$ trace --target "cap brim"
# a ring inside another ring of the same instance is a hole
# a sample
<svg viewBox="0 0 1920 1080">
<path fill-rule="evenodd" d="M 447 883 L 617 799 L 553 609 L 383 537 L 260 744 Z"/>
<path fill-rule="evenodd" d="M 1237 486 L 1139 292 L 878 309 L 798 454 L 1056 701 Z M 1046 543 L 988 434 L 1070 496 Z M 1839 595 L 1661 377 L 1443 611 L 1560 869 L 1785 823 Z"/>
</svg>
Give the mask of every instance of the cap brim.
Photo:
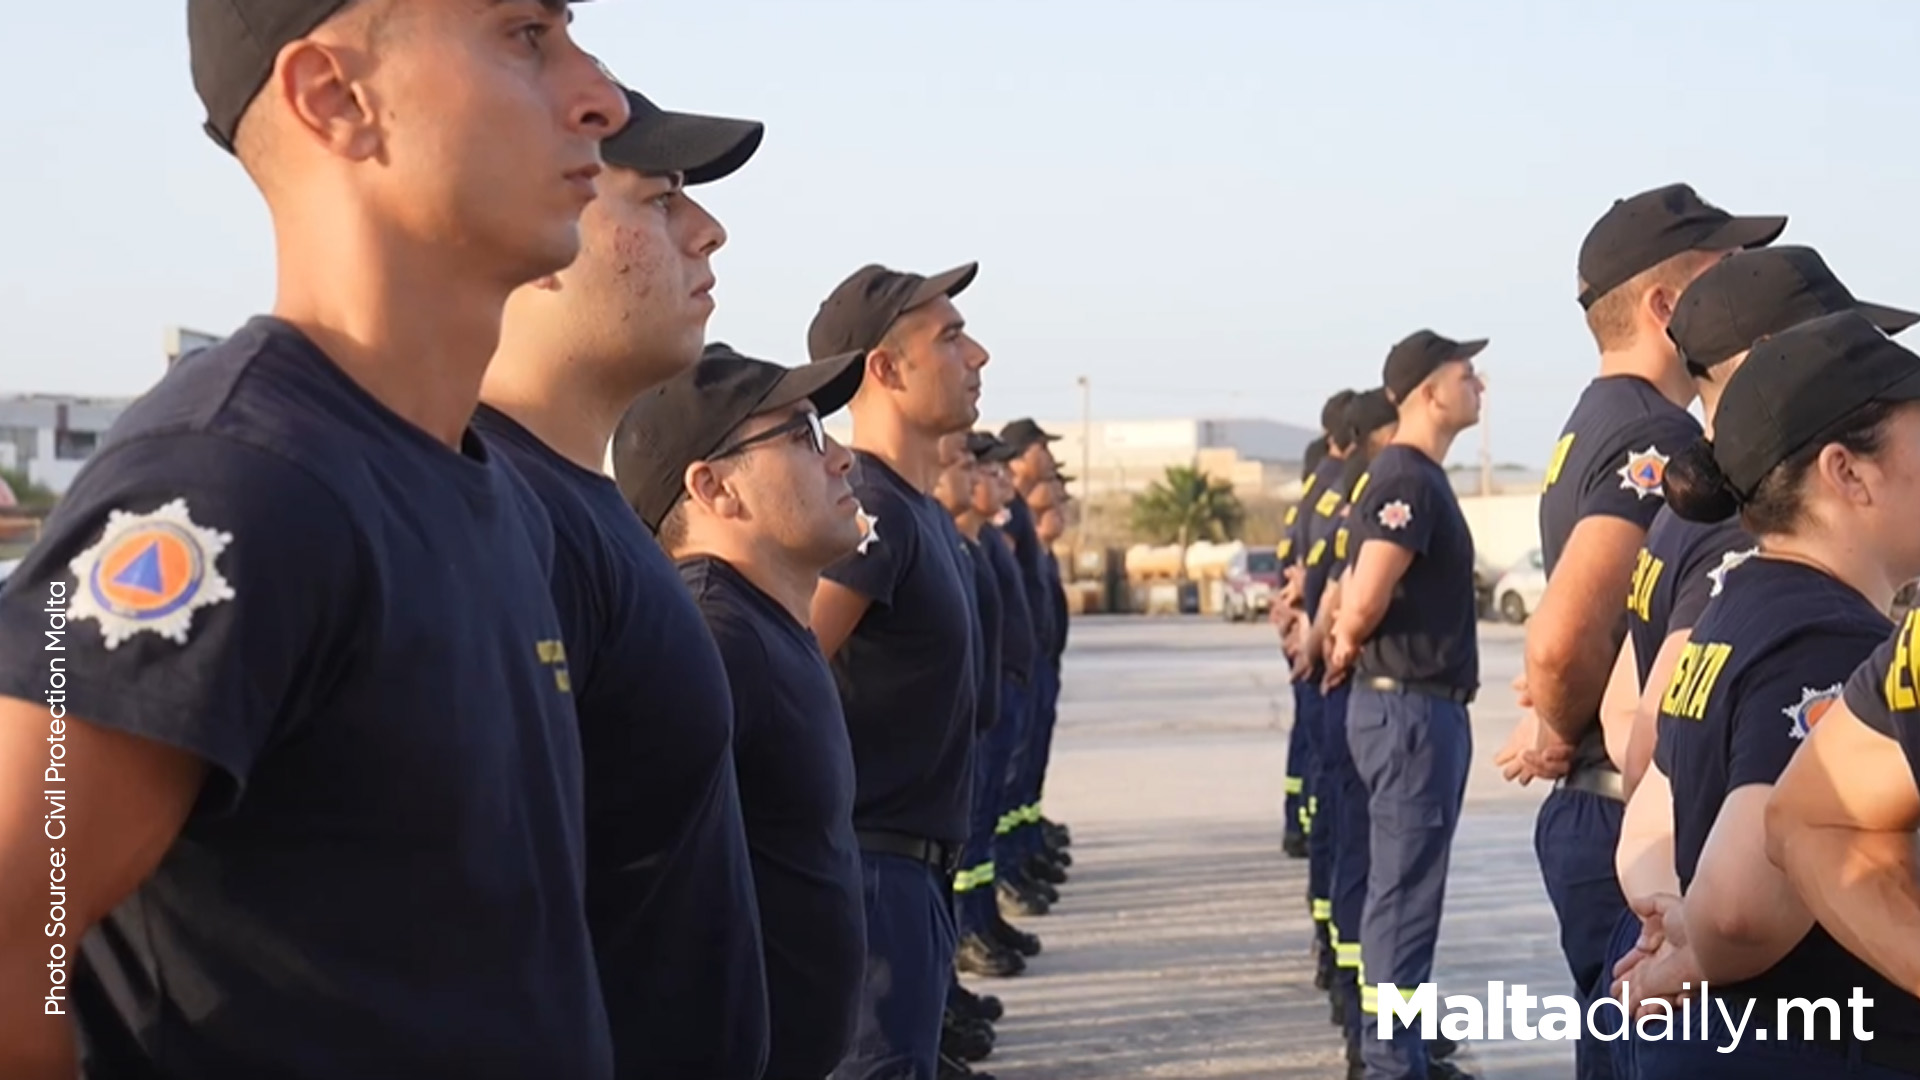
<svg viewBox="0 0 1920 1080">
<path fill-rule="evenodd" d="M 1887 335 L 1896 335 L 1920 322 L 1920 314 L 1884 305 L 1864 302 L 1858 302 L 1853 309 Z"/>
<path fill-rule="evenodd" d="M 674 112 L 662 110 L 636 121 L 602 143 L 602 156 L 606 163 L 649 174 L 681 173 L 687 185 L 698 185 L 720 180 L 741 168 L 757 151 L 765 133 L 761 122 Z"/>
<path fill-rule="evenodd" d="M 838 412 L 850 402 L 864 378 L 866 353 L 850 352 L 789 369 L 754 410 L 756 414 L 787 407 L 804 400 L 811 401 L 819 415 L 824 418 Z"/>
<path fill-rule="evenodd" d="M 1743 250 L 1767 246 L 1777 239 L 1787 226 L 1788 218 L 1784 216 L 1753 216 L 1732 218 L 1709 235 L 1699 246 L 1699 250 L 1718 251 Z"/>
<path fill-rule="evenodd" d="M 927 278 L 911 296 L 901 312 L 909 310 L 942 296 L 950 298 L 958 296 L 971 284 L 978 272 L 978 264 L 971 262 L 946 272 Z"/>
<path fill-rule="evenodd" d="M 1490 339 L 1477 339 L 1457 343 L 1449 361 L 1463 361 L 1471 359 L 1480 354 L 1490 344 Z"/>
</svg>

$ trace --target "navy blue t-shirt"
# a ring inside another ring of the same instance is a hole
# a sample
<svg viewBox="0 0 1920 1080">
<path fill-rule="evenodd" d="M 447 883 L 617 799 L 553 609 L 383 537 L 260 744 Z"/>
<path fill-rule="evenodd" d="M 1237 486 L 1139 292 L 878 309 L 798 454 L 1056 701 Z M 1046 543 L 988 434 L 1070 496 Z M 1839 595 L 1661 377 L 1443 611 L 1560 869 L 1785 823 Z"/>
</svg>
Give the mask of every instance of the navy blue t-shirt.
<svg viewBox="0 0 1920 1080">
<path fill-rule="evenodd" d="M 1920 781 L 1920 608 L 1908 612 L 1896 633 L 1885 639 L 1849 678 L 1844 696 L 1850 711 L 1866 725 L 1897 742 L 1915 776 Z"/>
<path fill-rule="evenodd" d="M 1672 783 L 1675 867 L 1684 891 L 1692 882 L 1705 844 L 1728 794 L 1749 784 L 1772 785 L 1823 715 L 1840 699 L 1848 676 L 1887 637 L 1891 622 L 1860 594 L 1825 574 L 1802 564 L 1758 557 L 1744 564 L 1696 625 L 1662 701 L 1655 761 Z M 1754 979 L 1715 990 L 1719 997 L 1787 998 L 1831 996 L 1844 1001 L 1856 985 L 1874 1000 L 1875 1033 L 1920 1034 L 1920 1004 L 1848 953 L 1818 925 L 1779 963 Z"/>
<path fill-rule="evenodd" d="M 186 750 L 209 767 L 199 801 L 155 871 L 86 938 L 73 995 L 87 1074 L 104 1078 L 267 1076 L 297 1078 L 611 1076 L 612 1054 L 582 908 L 581 756 L 564 645 L 547 586 L 553 531 L 527 484 L 470 434 L 456 452 L 379 404 L 292 326 L 264 317 L 171 371 L 110 430 L 0 595 L 0 695 L 46 701 L 52 660 L 62 663 L 66 716 Z M 50 652 L 48 602 L 60 596 L 65 630 Z"/>
<path fill-rule="evenodd" d="M 1337 581 L 1351 565 L 1355 550 L 1352 533 L 1351 513 L 1353 501 L 1361 492 L 1367 480 L 1369 462 L 1357 453 L 1345 459 L 1336 490 L 1341 493 L 1341 502 L 1335 512 L 1334 529 L 1328 554 L 1327 583 Z"/>
<path fill-rule="evenodd" d="M 766 993 L 754 885 L 731 751 L 733 706 L 720 654 L 677 571 L 606 476 L 573 465 L 501 413 L 482 407 L 474 427 L 524 474 L 553 519 L 556 542 L 552 585 L 571 667 L 585 763 L 587 843 L 587 908 L 621 1077 L 754 1078 L 760 1074 L 767 1048 Z"/>
<path fill-rule="evenodd" d="M 1687 411 L 1663 397 L 1650 382 L 1635 376 L 1603 376 L 1590 382 L 1567 421 L 1549 460 L 1538 513 L 1544 567 L 1550 580 L 1566 544 L 1579 521 L 1592 516 L 1616 517 L 1648 530 L 1664 502 L 1664 474 L 1669 459 L 1700 436 L 1701 426 Z M 1575 768 L 1610 767 L 1597 709 L 1586 721 L 1585 734 L 1575 752 Z M 1626 612 L 1621 610 L 1613 629 L 1616 650 L 1627 629 Z"/>
<path fill-rule="evenodd" d="M 977 706 L 976 711 L 976 730 L 983 733 L 993 727 L 999 720 L 1000 685 L 1003 663 L 1003 623 L 1005 606 L 999 592 L 999 584 L 989 557 L 981 543 L 963 538 L 974 587 L 974 620 L 976 627 Z"/>
<path fill-rule="evenodd" d="M 1350 487 L 1343 487 L 1340 482 L 1347 469 L 1348 460 L 1329 457 L 1322 462 L 1317 472 L 1311 499 L 1303 502 L 1299 541 L 1303 548 L 1302 560 L 1304 564 L 1303 598 L 1305 611 L 1310 615 L 1316 613 L 1335 566 L 1334 549 L 1337 530 L 1344 519 L 1342 513 Z"/>
<path fill-rule="evenodd" d="M 1049 626 L 1051 637 L 1046 644 L 1046 653 L 1054 668 L 1058 669 L 1067 646 L 1070 616 L 1063 579 L 1057 556 L 1050 550 L 1045 550 L 1043 560 L 1043 579 L 1050 610 Z"/>
<path fill-rule="evenodd" d="M 1055 625 L 1055 608 L 1048 591 L 1047 576 L 1045 570 L 1045 548 L 1038 538 L 1034 516 L 1022 497 L 1016 497 L 1010 502 L 1004 532 L 1013 539 L 1015 559 L 1022 575 L 1040 655 L 1043 659 L 1052 655 L 1051 646 L 1061 632 Z"/>
<path fill-rule="evenodd" d="M 1473 539 L 1444 470 L 1419 450 L 1395 443 L 1384 448 L 1370 465 L 1364 483 L 1358 484 L 1350 517 L 1350 557 L 1357 561 L 1359 547 L 1372 539 L 1390 542 L 1413 552 L 1414 559 L 1395 586 L 1386 613 L 1363 646 L 1354 671 L 1363 677 L 1386 677 L 1408 682 L 1423 682 L 1472 691 L 1479 687 Z"/>
<path fill-rule="evenodd" d="M 1001 668 L 1004 676 L 1018 686 L 1026 686 L 1032 678 L 1038 645 L 1035 635 L 1035 626 L 1024 583 L 1009 540 L 1004 533 L 990 525 L 982 528 L 979 542 L 992 566 L 1002 605 Z"/>
<path fill-rule="evenodd" d="M 680 560 L 679 570 L 721 651 L 732 689 L 735 757 L 761 917 L 772 1033 L 766 1076 L 772 1080 L 826 1076 L 843 1057 L 853 1037 L 866 954 L 861 869 L 852 823 L 855 789 L 854 761 L 838 694 L 829 668 L 811 631 L 725 561 L 702 556 Z"/>
<path fill-rule="evenodd" d="M 962 538 L 942 508 L 873 455 L 858 450 L 851 486 L 873 525 L 858 551 L 827 570 L 823 576 L 867 598 L 871 605 L 832 661 L 849 729 L 856 765 L 857 787 L 854 820 L 858 829 L 888 831 L 958 846 L 967 838 L 976 698 L 971 567 Z"/>
<path fill-rule="evenodd" d="M 1283 536 L 1277 548 L 1278 557 L 1282 565 L 1298 564 L 1306 565 L 1310 554 L 1311 538 L 1309 534 L 1316 507 L 1324 495 L 1331 491 L 1339 498 L 1339 493 L 1334 488 L 1345 461 L 1328 456 L 1317 462 L 1305 479 L 1299 501 L 1288 509 L 1283 521 Z"/>
<path fill-rule="evenodd" d="M 1638 558 L 1627 598 L 1628 630 L 1634 645 L 1639 684 L 1643 690 L 1659 651 L 1670 635 L 1693 628 L 1710 599 L 1720 594 L 1728 574 L 1758 549 L 1737 518 L 1714 524 L 1700 524 L 1683 519 L 1663 505 L 1655 518 Z"/>
</svg>

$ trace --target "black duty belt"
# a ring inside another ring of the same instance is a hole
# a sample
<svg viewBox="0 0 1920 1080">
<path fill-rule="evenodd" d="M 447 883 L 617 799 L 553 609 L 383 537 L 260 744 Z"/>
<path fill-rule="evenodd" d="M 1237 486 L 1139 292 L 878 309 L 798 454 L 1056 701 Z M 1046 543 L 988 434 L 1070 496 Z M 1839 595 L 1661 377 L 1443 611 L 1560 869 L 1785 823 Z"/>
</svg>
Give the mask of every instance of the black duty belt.
<svg viewBox="0 0 1920 1080">
<path fill-rule="evenodd" d="M 956 870 L 959 852 L 957 846 L 897 832 L 874 830 L 856 830 L 857 844 L 863 852 L 904 857 L 925 863 L 940 873 L 950 875 Z"/>
<path fill-rule="evenodd" d="M 1401 680 L 1389 677 L 1379 676 L 1361 680 L 1360 685 L 1368 689 L 1383 693 L 1410 694 L 1420 694 L 1462 705 L 1471 704 L 1477 695 L 1475 690 L 1439 683 Z"/>
<path fill-rule="evenodd" d="M 1579 768 L 1557 781 L 1556 788 L 1585 792 L 1618 801 L 1625 801 L 1623 775 L 1607 764 L 1595 764 Z"/>
</svg>

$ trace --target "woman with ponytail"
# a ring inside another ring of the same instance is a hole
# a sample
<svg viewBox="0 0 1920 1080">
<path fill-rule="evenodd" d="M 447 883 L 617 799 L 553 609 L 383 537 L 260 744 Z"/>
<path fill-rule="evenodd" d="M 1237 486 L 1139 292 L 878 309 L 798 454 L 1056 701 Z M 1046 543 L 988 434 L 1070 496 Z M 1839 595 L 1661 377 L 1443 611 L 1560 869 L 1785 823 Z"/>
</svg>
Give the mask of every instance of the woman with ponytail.
<svg viewBox="0 0 1920 1080">
<path fill-rule="evenodd" d="M 1703 524 L 1737 518 L 1759 547 L 1701 614 L 1661 694 L 1656 747 L 1622 837 L 1644 855 L 1622 863 L 1623 884 L 1645 926 L 1637 948 L 1617 966 L 1615 998 L 1626 992 L 1643 1017 L 1709 984 L 1711 1004 L 1682 1037 L 1679 1005 L 1671 1006 L 1672 1023 L 1641 1027 L 1667 1039 L 1635 1039 L 1634 1067 L 1639 1077 L 1920 1076 L 1920 1001 L 1891 984 L 1829 936 L 1766 854 L 1764 816 L 1771 788 L 1813 727 L 1835 703 L 1848 676 L 1889 633 L 1888 609 L 1899 584 L 1920 574 L 1920 531 L 1912 528 L 1912 508 L 1920 503 L 1920 358 L 1895 344 L 1863 314 L 1843 311 L 1795 327 L 1757 344 L 1721 396 L 1712 441 L 1700 440 L 1667 463 L 1667 505 L 1680 517 Z M 1776 1026 L 1780 1003 L 1797 998 L 1848 1002 L 1857 986 L 1874 1002 L 1864 1041 L 1858 1024 Z M 1747 1032 L 1730 1053 L 1718 1049 L 1735 1042 L 1730 1022 Z"/>
</svg>

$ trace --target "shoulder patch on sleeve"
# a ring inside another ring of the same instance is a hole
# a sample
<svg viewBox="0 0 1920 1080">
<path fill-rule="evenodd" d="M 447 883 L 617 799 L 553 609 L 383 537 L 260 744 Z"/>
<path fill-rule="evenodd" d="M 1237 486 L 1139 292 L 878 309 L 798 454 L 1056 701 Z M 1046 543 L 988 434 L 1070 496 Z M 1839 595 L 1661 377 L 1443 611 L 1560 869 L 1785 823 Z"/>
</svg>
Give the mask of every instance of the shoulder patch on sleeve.
<svg viewBox="0 0 1920 1080">
<path fill-rule="evenodd" d="M 148 632 L 181 645 L 188 643 L 194 611 L 233 599 L 236 592 L 218 569 L 218 558 L 233 541 L 233 535 L 194 524 L 186 500 L 177 498 L 148 513 L 112 512 L 99 541 L 70 561 L 78 585 L 69 616 L 76 620 L 92 618 L 100 625 L 105 644 L 110 650 L 139 633 Z"/>
<path fill-rule="evenodd" d="M 868 512 L 863 505 L 857 509 L 857 522 L 860 528 L 861 538 L 855 552 L 861 555 L 865 555 L 872 544 L 879 542 L 880 538 L 877 529 L 879 522 L 879 517 Z"/>
<path fill-rule="evenodd" d="M 1406 528 L 1413 518 L 1413 510 L 1404 500 L 1395 500 L 1383 506 L 1378 515 L 1379 523 L 1385 528 L 1397 530 Z"/>
<path fill-rule="evenodd" d="M 1758 553 L 1758 547 L 1740 551 L 1733 551 L 1723 554 L 1721 561 L 1715 568 L 1709 571 L 1708 576 L 1712 584 L 1710 593 L 1710 597 L 1718 597 L 1724 590 L 1728 574 Z"/>
<path fill-rule="evenodd" d="M 1843 684 L 1836 684 L 1824 689 L 1802 688 L 1802 700 L 1781 710 L 1791 720 L 1789 735 L 1796 740 L 1804 740 L 1830 709 L 1839 701 L 1843 691 Z"/>
<path fill-rule="evenodd" d="M 1650 497 L 1663 497 L 1664 471 L 1671 458 L 1653 445 L 1649 445 L 1644 451 L 1629 451 L 1626 464 L 1615 474 L 1620 476 L 1622 489 L 1634 491 L 1638 499 Z"/>
</svg>

